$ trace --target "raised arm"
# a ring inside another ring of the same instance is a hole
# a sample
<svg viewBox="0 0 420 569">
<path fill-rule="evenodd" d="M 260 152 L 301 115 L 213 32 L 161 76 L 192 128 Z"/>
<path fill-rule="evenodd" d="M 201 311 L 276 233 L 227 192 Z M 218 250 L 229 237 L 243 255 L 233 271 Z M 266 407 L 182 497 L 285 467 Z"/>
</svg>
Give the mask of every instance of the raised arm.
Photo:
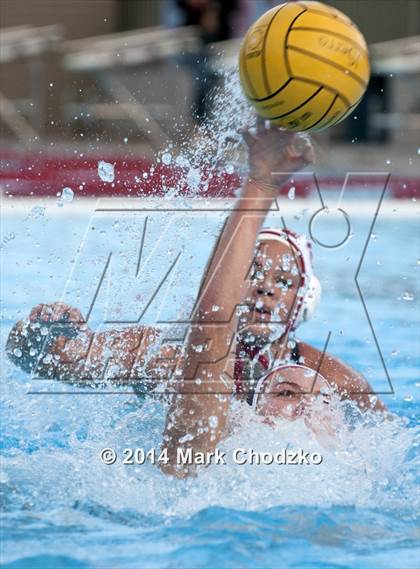
<svg viewBox="0 0 420 569">
<path fill-rule="evenodd" d="M 266 126 L 263 121 L 259 121 L 255 133 L 246 132 L 244 136 L 249 152 L 250 175 L 225 224 L 214 250 L 203 279 L 186 347 L 185 359 L 177 386 L 177 394 L 173 399 L 168 412 L 163 442 L 169 461 L 161 468 L 167 473 L 182 478 L 194 472 L 195 468 L 180 464 L 178 458 L 182 450 L 191 450 L 193 458 L 199 454 L 213 451 L 226 433 L 229 402 L 233 387 L 233 364 L 228 357 L 236 334 L 237 320 L 235 313 L 236 306 L 241 303 L 247 286 L 247 276 L 253 259 L 257 236 L 262 223 L 281 186 L 291 174 L 313 161 L 313 150 L 307 140 L 296 135 Z M 276 171 L 284 174 L 273 175 Z"/>
</svg>

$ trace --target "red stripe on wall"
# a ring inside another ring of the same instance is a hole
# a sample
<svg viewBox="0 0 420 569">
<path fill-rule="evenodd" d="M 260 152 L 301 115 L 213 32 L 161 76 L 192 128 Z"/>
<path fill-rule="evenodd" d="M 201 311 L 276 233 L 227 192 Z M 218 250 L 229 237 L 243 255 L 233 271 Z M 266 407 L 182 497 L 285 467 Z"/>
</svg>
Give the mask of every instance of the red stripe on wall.
<svg viewBox="0 0 420 569">
<path fill-rule="evenodd" d="M 200 197 L 232 197 L 243 181 L 238 173 L 229 174 L 223 171 L 215 171 L 207 167 L 200 170 L 200 184 L 193 191 L 188 182 L 187 169 L 176 166 L 155 163 L 145 158 L 105 156 L 78 156 L 72 157 L 55 155 L 22 153 L 8 150 L 0 150 L 0 185 L 3 192 L 7 195 L 19 197 L 54 196 L 66 186 L 71 187 L 78 197 L 125 196 L 165 196 L 173 187 L 177 189 L 180 195 L 200 195 Z M 392 175 L 390 181 L 386 196 L 397 198 L 419 198 L 420 178 Z M 384 175 L 373 176 L 368 174 L 351 176 L 348 183 L 348 188 L 370 191 L 376 189 L 383 184 Z M 309 173 L 308 176 L 300 176 L 293 182 L 296 197 L 306 197 L 313 194 L 316 188 Z M 318 177 L 319 185 L 322 191 L 341 189 L 344 177 L 323 175 Z M 101 159 L 114 165 L 115 179 L 113 183 L 103 182 L 98 175 L 98 163 Z M 286 184 L 281 193 L 285 194 L 289 191 L 291 184 Z"/>
</svg>

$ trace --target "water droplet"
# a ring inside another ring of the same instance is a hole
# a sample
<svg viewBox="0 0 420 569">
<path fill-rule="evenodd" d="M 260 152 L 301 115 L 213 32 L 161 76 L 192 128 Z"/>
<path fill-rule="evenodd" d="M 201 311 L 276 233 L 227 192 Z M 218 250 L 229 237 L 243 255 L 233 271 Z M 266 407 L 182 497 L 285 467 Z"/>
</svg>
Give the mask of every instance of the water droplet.
<svg viewBox="0 0 420 569">
<path fill-rule="evenodd" d="M 64 200 L 60 197 L 59 197 L 56 202 L 56 203 L 58 207 L 63 207 L 64 203 Z"/>
<path fill-rule="evenodd" d="M 64 188 L 63 188 L 61 196 L 64 201 L 66 202 L 70 202 L 72 201 L 74 197 L 74 193 L 72 189 L 70 187 L 66 187 Z"/>
<path fill-rule="evenodd" d="M 19 348 L 15 348 L 13 351 L 13 353 L 16 357 L 20 358 L 22 356 L 22 352 Z"/>
<path fill-rule="evenodd" d="M 210 428 L 215 429 L 217 428 L 218 424 L 218 417 L 214 415 L 210 416 L 208 421 L 209 423 Z"/>
<path fill-rule="evenodd" d="M 388 165 L 392 164 L 391 163 L 391 159 L 390 161 L 389 159 L 384 162 Z"/>
<path fill-rule="evenodd" d="M 35 206 L 30 210 L 29 217 L 30 217 L 35 219 L 41 217 L 43 217 L 45 214 L 46 208 L 42 206 Z"/>
<path fill-rule="evenodd" d="M 219 306 L 215 304 L 215 305 L 212 306 L 212 312 L 218 312 L 220 310 L 220 306 Z"/>
<path fill-rule="evenodd" d="M 400 351 L 398 350 L 392 350 L 391 355 L 392 356 L 394 357 L 400 354 Z"/>
<path fill-rule="evenodd" d="M 189 166 L 189 162 L 187 158 L 185 156 L 181 155 L 180 155 L 176 157 L 175 161 L 178 166 L 185 167 Z"/>
<path fill-rule="evenodd" d="M 234 166 L 231 164 L 227 164 L 225 168 L 226 173 L 229 174 L 233 174 L 234 172 Z"/>
<path fill-rule="evenodd" d="M 296 189 L 293 185 L 289 190 L 288 193 L 288 197 L 290 200 L 294 200 L 295 198 L 295 193 Z"/>
<path fill-rule="evenodd" d="M 30 348 L 29 354 L 31 355 L 29 356 L 35 356 L 37 353 L 35 349 L 34 348 Z"/>
<path fill-rule="evenodd" d="M 193 440 L 194 437 L 190 434 L 186 434 L 186 435 L 180 438 L 178 442 L 182 444 L 189 441 Z"/>
<path fill-rule="evenodd" d="M 200 173 L 199 169 L 195 168 L 191 168 L 188 173 L 187 176 L 187 183 L 191 190 L 196 191 L 198 190 L 201 179 Z"/>
<path fill-rule="evenodd" d="M 235 312 L 236 316 L 242 316 L 242 315 L 250 312 L 250 308 L 247 306 L 237 306 Z"/>
<path fill-rule="evenodd" d="M 128 143 L 128 139 L 126 136 L 123 140 L 126 145 Z"/>
<path fill-rule="evenodd" d="M 406 301 L 410 301 L 414 300 L 415 296 L 414 294 L 409 292 L 410 291 L 403 292 L 402 299 Z"/>
<path fill-rule="evenodd" d="M 166 165 L 167 165 L 171 164 L 172 160 L 172 156 L 169 152 L 165 152 L 162 156 L 162 162 Z"/>
<path fill-rule="evenodd" d="M 407 395 L 403 397 L 404 401 L 408 402 L 412 402 L 414 398 L 413 397 L 412 395 Z"/>
<path fill-rule="evenodd" d="M 114 165 L 101 160 L 98 164 L 98 174 L 102 181 L 109 182 L 113 182 L 115 178 L 114 167 Z"/>
</svg>

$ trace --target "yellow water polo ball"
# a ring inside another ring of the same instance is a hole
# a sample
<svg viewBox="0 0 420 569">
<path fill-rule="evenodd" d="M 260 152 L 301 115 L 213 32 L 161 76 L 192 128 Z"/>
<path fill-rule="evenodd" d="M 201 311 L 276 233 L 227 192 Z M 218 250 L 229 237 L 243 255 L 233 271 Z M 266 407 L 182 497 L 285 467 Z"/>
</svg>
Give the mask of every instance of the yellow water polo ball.
<svg viewBox="0 0 420 569">
<path fill-rule="evenodd" d="M 364 37 L 353 22 L 339 10 L 320 2 L 310 0 L 284 3 L 269 10 L 250 27 L 242 43 L 239 58 L 240 79 L 244 93 L 259 115 L 290 131 L 317 131 L 336 124 L 352 112 L 361 100 L 369 82 L 370 70 L 368 50 Z"/>
</svg>

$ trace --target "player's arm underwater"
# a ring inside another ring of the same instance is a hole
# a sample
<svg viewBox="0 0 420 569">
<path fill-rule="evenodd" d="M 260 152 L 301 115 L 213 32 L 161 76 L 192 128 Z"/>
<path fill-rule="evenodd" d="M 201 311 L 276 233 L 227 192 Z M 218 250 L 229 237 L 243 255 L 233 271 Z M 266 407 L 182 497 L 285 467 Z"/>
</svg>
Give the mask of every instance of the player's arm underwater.
<svg viewBox="0 0 420 569">
<path fill-rule="evenodd" d="M 159 330 L 144 326 L 132 327 L 102 332 L 95 332 L 86 324 L 80 311 L 68 305 L 58 303 L 38 305 L 33 308 L 27 320 L 18 321 L 11 330 L 7 341 L 6 350 L 11 361 L 26 372 L 33 373 L 38 376 L 86 386 L 95 386 L 105 381 L 115 384 L 129 384 L 137 391 L 144 393 L 152 390 L 160 383 L 167 381 L 174 369 L 180 352 L 179 347 L 172 345 L 163 345 L 156 354 L 151 354 L 150 347 L 156 344 L 160 334 Z"/>
<path fill-rule="evenodd" d="M 339 358 L 327 353 L 323 353 L 319 350 L 303 342 L 299 342 L 299 352 L 302 359 L 302 363 L 313 369 L 318 371 L 327 380 L 329 384 L 336 387 L 338 395 L 343 399 L 349 399 L 355 401 L 361 410 L 371 410 L 381 412 L 386 412 L 387 408 L 384 404 L 374 392 L 367 380 L 359 373 L 343 362 Z"/>
<path fill-rule="evenodd" d="M 264 121 L 258 120 L 256 133 L 245 132 L 244 137 L 249 150 L 250 176 L 224 226 L 208 265 L 201 285 L 193 321 L 187 341 L 184 363 L 177 386 L 178 394 L 172 400 L 167 416 L 163 442 L 169 461 L 160 467 L 165 473 L 182 478 L 194 473 L 196 460 L 215 450 L 219 442 L 227 433 L 227 418 L 230 400 L 233 389 L 233 363 L 229 358 L 237 327 L 236 307 L 241 301 L 247 286 L 247 278 L 254 254 L 257 235 L 269 209 L 279 192 L 279 188 L 287 178 L 288 174 L 281 175 L 274 179 L 272 172 L 292 173 L 313 161 L 313 150 L 308 141 L 297 135 L 285 132 L 275 127 L 266 127 Z M 178 457 L 183 451 L 191 453 L 193 465 L 179 464 Z M 302 141 L 301 150 L 297 148 L 297 141 Z"/>
</svg>

